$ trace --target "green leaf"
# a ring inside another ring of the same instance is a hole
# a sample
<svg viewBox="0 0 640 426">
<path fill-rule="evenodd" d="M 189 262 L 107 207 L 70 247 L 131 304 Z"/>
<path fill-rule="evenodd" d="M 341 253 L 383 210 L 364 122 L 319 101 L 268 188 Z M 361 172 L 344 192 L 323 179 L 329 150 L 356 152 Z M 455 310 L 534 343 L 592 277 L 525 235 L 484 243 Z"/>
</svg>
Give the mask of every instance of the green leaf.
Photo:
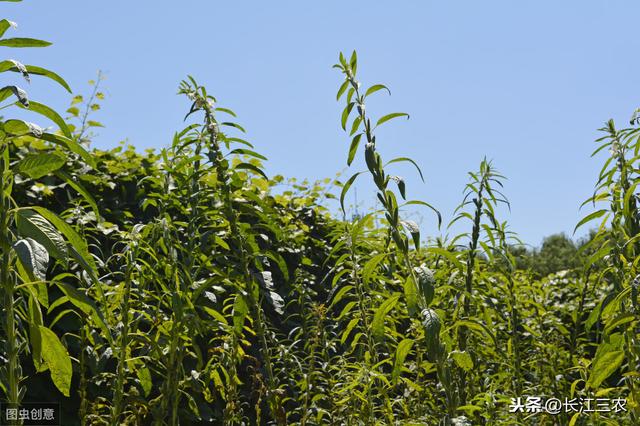
<svg viewBox="0 0 640 426">
<path fill-rule="evenodd" d="M 152 378 L 151 374 L 149 370 L 146 366 L 138 366 L 135 368 L 136 374 L 139 380 L 145 396 L 146 397 L 149 395 L 152 389 Z"/>
<path fill-rule="evenodd" d="M 25 109 L 35 112 L 49 119 L 55 123 L 60 128 L 64 135 L 68 138 L 72 138 L 72 135 L 64 119 L 55 111 L 51 108 L 43 104 L 34 101 L 30 101 L 28 106 L 26 106 L 19 104 L 18 105 Z"/>
<path fill-rule="evenodd" d="M 609 322 L 607 322 L 604 332 L 608 334 L 617 327 L 635 321 L 635 314 L 626 312 L 628 313 L 622 313 Z"/>
<path fill-rule="evenodd" d="M 467 372 L 472 370 L 474 366 L 472 359 L 469 353 L 462 351 L 458 351 L 456 350 L 449 353 L 449 357 L 453 359 L 458 366 Z"/>
<path fill-rule="evenodd" d="M 266 160 L 268 159 L 264 156 L 252 150 L 241 148 L 237 148 L 229 152 L 229 155 L 235 155 L 233 154 L 240 155 L 246 155 L 254 157 L 262 160 Z"/>
<path fill-rule="evenodd" d="M 344 345 L 350 334 L 354 328 L 359 322 L 359 317 L 355 317 L 350 320 L 348 324 L 345 328 L 342 334 L 341 339 L 341 343 Z"/>
<path fill-rule="evenodd" d="M 241 170 L 248 170 L 252 171 L 267 180 L 269 180 L 267 176 L 261 169 L 254 165 L 249 163 L 241 163 L 237 165 L 236 165 L 234 169 L 236 170 L 240 169 Z"/>
<path fill-rule="evenodd" d="M 239 130 L 243 133 L 246 133 L 246 130 L 240 125 L 236 123 L 232 122 L 223 122 L 219 124 L 222 126 L 232 127 L 235 128 Z"/>
<path fill-rule="evenodd" d="M 9 38 L 7 39 L 0 39 L 0 46 L 16 48 L 41 47 L 46 47 L 51 45 L 51 43 L 46 41 L 36 39 L 28 38 Z"/>
<path fill-rule="evenodd" d="M 24 121 L 15 119 L 9 119 L 4 124 L 4 131 L 8 134 L 13 136 L 34 135 L 40 134 L 42 133 L 39 128 L 36 128 L 32 123 L 28 123 Z"/>
<path fill-rule="evenodd" d="M 25 66 L 21 63 L 15 60 L 9 59 L 11 60 L 0 61 L 0 72 L 12 71 L 20 73 L 24 77 L 27 82 L 30 82 L 30 76 Z"/>
<path fill-rule="evenodd" d="M 349 131 L 349 136 L 353 136 L 358 130 L 362 122 L 362 118 L 361 116 L 357 116 L 353 121 L 350 132 Z"/>
<path fill-rule="evenodd" d="M 32 179 L 38 179 L 57 170 L 65 164 L 66 160 L 63 156 L 57 153 L 41 153 L 37 154 L 27 154 L 23 159 L 18 162 L 17 167 L 18 172 L 22 173 Z"/>
<path fill-rule="evenodd" d="M 578 228 L 579 228 L 583 225 L 597 218 L 603 216 L 606 212 L 607 214 L 607 210 L 603 209 L 601 209 L 590 214 L 585 217 L 578 223 L 574 229 L 573 234 L 574 232 L 574 235 Z"/>
<path fill-rule="evenodd" d="M 412 200 L 407 202 L 402 206 L 411 205 L 420 205 L 425 206 L 432 210 L 432 211 L 436 213 L 438 221 L 438 227 L 440 227 L 442 223 L 442 217 L 439 211 L 434 207 L 430 204 L 420 200 Z"/>
<path fill-rule="evenodd" d="M 340 87 L 338 93 L 337 91 L 336 100 L 338 101 L 346 90 L 348 88 L 349 82 L 348 80 L 345 80 Z"/>
<path fill-rule="evenodd" d="M 345 108 L 344 109 L 341 118 L 341 123 L 342 129 L 346 131 L 346 126 L 348 119 L 349 116 L 355 104 L 354 102 L 349 102 Z"/>
<path fill-rule="evenodd" d="M 45 132 L 41 134 L 38 138 L 61 146 L 78 155 L 90 166 L 94 169 L 96 166 L 96 162 L 93 156 L 84 149 L 81 145 L 74 141 L 66 137 Z"/>
<path fill-rule="evenodd" d="M 103 315 L 100 309 L 93 300 L 84 293 L 69 284 L 55 280 L 55 283 L 58 287 L 65 295 L 71 303 L 79 309 L 86 315 L 91 316 L 95 322 L 103 331 L 105 336 L 111 337 L 111 333 L 107 325 Z"/>
<path fill-rule="evenodd" d="M 47 327 L 39 326 L 39 330 L 42 338 L 42 355 L 50 371 L 52 380 L 55 385 L 63 395 L 69 397 L 69 393 L 72 375 L 72 368 L 71 359 L 67 350 L 62 344 L 55 333 Z"/>
<path fill-rule="evenodd" d="M 83 197 L 87 202 L 94 212 L 96 216 L 96 218 L 100 217 L 98 207 L 92 195 L 78 182 L 74 180 L 65 172 L 61 170 L 57 170 L 54 174 L 64 181 Z"/>
<path fill-rule="evenodd" d="M 354 159 L 361 139 L 362 138 L 362 134 L 358 134 L 353 138 L 350 146 L 349 151 L 347 162 L 348 166 L 350 166 Z"/>
<path fill-rule="evenodd" d="M 414 165 L 418 172 L 422 181 L 424 182 L 424 178 L 422 172 L 420 168 L 415 161 L 407 157 L 400 157 L 393 159 L 386 163 L 385 167 L 390 164 L 402 162 L 408 162 Z"/>
<path fill-rule="evenodd" d="M 32 352 L 32 357 L 36 371 L 43 371 L 45 364 L 42 363 L 42 338 L 39 327 L 43 325 L 42 314 L 37 298 L 31 294 L 28 301 L 29 313 L 29 343 L 31 344 Z"/>
<path fill-rule="evenodd" d="M 363 268 L 362 274 L 362 278 L 364 282 L 369 282 L 378 266 L 386 257 L 389 253 L 379 253 L 371 258 L 367 261 Z"/>
<path fill-rule="evenodd" d="M 602 382 L 605 380 L 618 369 L 624 360 L 625 355 L 623 350 L 612 350 L 597 357 L 591 367 L 591 373 L 587 382 L 586 386 L 592 389 L 598 389 Z"/>
<path fill-rule="evenodd" d="M 349 189 L 359 175 L 363 173 L 364 172 L 358 172 L 349 178 L 349 179 L 344 185 L 342 189 L 340 197 L 340 201 L 341 207 L 343 212 L 345 212 L 344 204 L 344 200 L 347 193 Z"/>
<path fill-rule="evenodd" d="M 24 106 L 28 106 L 29 102 L 27 94 L 25 91 L 18 87 L 13 85 L 3 87 L 0 91 L 0 102 L 5 100 L 11 96 L 11 94 L 15 95 L 20 103 Z"/>
<path fill-rule="evenodd" d="M 384 85 L 382 84 L 377 84 L 370 87 L 369 88 L 366 92 L 364 96 L 365 98 L 374 93 L 380 90 L 387 90 L 390 96 L 391 94 L 390 90 Z"/>
<path fill-rule="evenodd" d="M 241 334 L 245 319 L 249 311 L 248 306 L 242 294 L 237 294 L 234 301 L 233 308 L 233 319 L 234 329 L 237 334 Z"/>
<path fill-rule="evenodd" d="M 403 288 L 407 306 L 408 313 L 410 317 L 414 317 L 418 311 L 419 304 L 418 303 L 418 298 L 417 287 L 414 281 L 410 275 L 405 279 Z"/>
<path fill-rule="evenodd" d="M 62 236 L 50 222 L 41 215 L 29 209 L 22 209 L 17 211 L 16 218 L 16 223 L 20 236 L 31 238 L 41 244 L 51 256 L 62 261 L 66 264 L 68 260 L 68 252 L 66 244 Z"/>
<path fill-rule="evenodd" d="M 68 252 L 90 275 L 94 275 L 97 269 L 93 258 L 89 252 L 87 243 L 69 224 L 60 218 L 54 213 L 43 207 L 34 206 L 30 208 L 38 213 L 48 220 L 66 238 L 72 249 Z"/>
<path fill-rule="evenodd" d="M 219 107 L 218 107 L 214 110 L 216 111 L 223 112 L 228 114 L 232 116 L 233 117 L 237 117 L 235 113 L 231 110 L 227 108 Z"/>
<path fill-rule="evenodd" d="M 56 82 L 62 86 L 67 92 L 72 93 L 71 89 L 67 83 L 64 79 L 54 72 L 44 68 L 38 66 L 30 65 L 25 65 L 26 69 L 29 74 L 34 75 L 38 75 L 43 76 L 52 80 Z"/>
<path fill-rule="evenodd" d="M 601 300 L 590 312 L 588 317 L 585 322 L 585 330 L 590 331 L 593 325 L 599 320 L 602 306 L 604 300 Z"/>
<path fill-rule="evenodd" d="M 42 280 L 46 280 L 46 273 L 49 261 L 49 254 L 44 246 L 31 238 L 27 238 L 16 241 L 14 244 L 13 248 L 24 267 L 38 279 Z"/>
<path fill-rule="evenodd" d="M 1 38 L 10 27 L 14 27 L 14 29 L 17 25 L 13 22 L 6 19 L 2 19 L 1 21 L 0 19 L 0 36 Z M 1 1 L 21 1 L 19 0 L 0 0 Z"/>
<path fill-rule="evenodd" d="M 404 113 L 392 113 L 384 116 L 379 119 L 376 124 L 376 127 L 394 118 L 406 116 L 408 120 L 410 114 Z"/>
<path fill-rule="evenodd" d="M 403 339 L 397 346 L 395 355 L 394 364 L 391 377 L 393 382 L 397 382 L 399 376 L 403 365 L 405 360 L 411 349 L 414 343 L 413 339 Z"/>
<path fill-rule="evenodd" d="M 380 340 L 384 337 L 385 321 L 386 316 L 391 309 L 395 306 L 401 294 L 396 294 L 384 301 L 376 310 L 374 314 L 373 319 L 371 323 L 371 333 L 376 339 Z"/>
</svg>

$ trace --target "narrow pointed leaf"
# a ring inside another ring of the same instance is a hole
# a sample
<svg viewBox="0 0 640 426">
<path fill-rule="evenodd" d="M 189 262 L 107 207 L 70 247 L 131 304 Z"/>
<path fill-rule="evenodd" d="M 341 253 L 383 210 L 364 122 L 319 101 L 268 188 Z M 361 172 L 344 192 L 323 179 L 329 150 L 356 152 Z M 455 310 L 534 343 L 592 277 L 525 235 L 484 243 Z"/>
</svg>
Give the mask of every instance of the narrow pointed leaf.
<svg viewBox="0 0 640 426">
<path fill-rule="evenodd" d="M 390 120 L 398 117 L 402 117 L 407 116 L 405 117 L 409 118 L 409 114 L 405 113 L 392 113 L 386 115 L 382 117 L 377 121 L 376 126 L 378 126 Z"/>
<path fill-rule="evenodd" d="M 18 48 L 42 47 L 46 47 L 51 45 L 51 43 L 46 41 L 30 38 L 10 38 L 6 39 L 0 39 L 0 46 Z"/>
</svg>

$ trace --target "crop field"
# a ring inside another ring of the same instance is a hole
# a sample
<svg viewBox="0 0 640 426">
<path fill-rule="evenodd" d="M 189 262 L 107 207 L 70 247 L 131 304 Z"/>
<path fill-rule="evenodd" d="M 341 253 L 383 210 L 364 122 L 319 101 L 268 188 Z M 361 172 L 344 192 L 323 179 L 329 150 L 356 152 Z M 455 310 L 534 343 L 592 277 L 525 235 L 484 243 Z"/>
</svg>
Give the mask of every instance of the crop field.
<svg viewBox="0 0 640 426">
<path fill-rule="evenodd" d="M 593 153 L 603 167 L 593 175 L 594 193 L 584 204 L 592 208 L 575 227 L 591 233 L 576 243 L 561 234 L 547 238 L 541 250 L 526 249 L 501 215 L 509 203 L 498 164 L 479 158 L 452 218 L 436 210 L 437 200 L 414 200 L 404 177 L 394 175 L 394 167 L 403 162 L 423 178 L 418 157 L 382 158 L 376 131 L 401 126 L 409 114 L 365 108 L 370 98 L 391 95 L 386 85 L 359 80 L 357 52 L 336 54 L 336 118 L 345 132 L 343 158 L 350 167 L 359 158 L 367 168 L 313 184 L 292 182 L 282 191 L 283 176 L 267 176 L 259 144 L 244 139 L 241 118 L 214 97 L 215 88 L 203 86 L 187 75 L 177 92 L 184 104 L 185 126 L 160 150 L 141 153 L 126 145 L 108 150 L 90 149 L 91 129 L 102 125 L 91 117 L 104 98 L 97 79 L 90 94 L 73 94 L 62 76 L 42 65 L 26 65 L 8 57 L 5 48 L 0 66 L 6 84 L 0 91 L 0 256 L 0 425 L 58 424 L 67 425 L 640 425 L 640 199 L 640 117 L 632 111 L 623 126 L 607 120 Z M 38 94 L 24 91 L 29 79 L 43 79 L 73 100 L 65 113 L 38 102 Z M 365 214 L 346 215 L 355 184 L 362 181 L 375 185 L 377 205 Z M 0 46 L 7 48 L 47 47 L 49 42 L 14 34 L 14 22 L 0 20 Z M 434 217 L 441 229 L 463 229 L 462 233 L 444 238 L 426 236 L 407 213 L 416 209 Z M 11 117 L 27 114 L 55 129 Z"/>
</svg>

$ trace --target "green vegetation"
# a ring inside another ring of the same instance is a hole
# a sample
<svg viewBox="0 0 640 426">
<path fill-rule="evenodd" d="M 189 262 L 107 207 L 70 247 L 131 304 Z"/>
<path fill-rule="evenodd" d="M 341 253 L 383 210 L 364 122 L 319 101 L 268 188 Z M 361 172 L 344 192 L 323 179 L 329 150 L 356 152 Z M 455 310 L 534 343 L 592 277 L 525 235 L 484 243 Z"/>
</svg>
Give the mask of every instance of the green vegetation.
<svg viewBox="0 0 640 426">
<path fill-rule="evenodd" d="M 0 121 L 0 261 L 1 306 L 0 393 L 3 403 L 61 402 L 64 425 L 292 424 L 309 425 L 463 425 L 480 424 L 513 425 L 632 425 L 640 423 L 639 272 L 640 247 L 638 206 L 640 121 L 634 114 L 629 128 L 619 129 L 609 120 L 594 154 L 606 154 L 593 196 L 584 203 L 600 206 L 577 225 L 597 228 L 577 245 L 564 235 L 547 237 L 539 251 L 525 249 L 500 215 L 498 205 L 508 205 L 501 176 L 492 163 L 483 159 L 466 186 L 464 197 L 447 226 L 465 224 L 468 233 L 425 242 L 418 225 L 404 216 L 409 210 L 425 208 L 443 220 L 431 202 L 410 199 L 404 178 L 391 173 L 395 163 L 410 163 L 422 178 L 418 161 L 405 156 L 385 161 L 377 150 L 376 128 L 408 114 L 392 113 L 377 117 L 365 107 L 367 98 L 389 92 L 381 83 L 366 88 L 358 81 L 356 52 L 348 58 L 341 54 L 335 67 L 344 75 L 336 99 L 346 102 L 340 120 L 350 139 L 346 163 L 363 154 L 367 168 L 341 183 L 340 205 L 357 179 L 372 178 L 380 209 L 349 221 L 335 216 L 322 204 L 334 195 L 326 188 L 330 181 L 310 185 L 288 180 L 289 190 L 279 190 L 285 178 L 264 175 L 264 158 L 245 138 L 234 112 L 225 108 L 190 76 L 179 85 L 179 93 L 187 102 L 186 127 L 177 132 L 167 148 L 142 154 L 129 147 L 87 151 L 91 128 L 102 126 L 89 118 L 103 97 L 96 80 L 90 97 L 74 96 L 67 120 L 13 84 L 0 89 L 6 117 L 18 107 L 44 116 L 60 129 L 52 134 L 26 121 L 3 117 Z M 617 399 L 626 410 L 548 413 L 510 412 L 513 398 L 529 396 L 597 402 L 597 398 Z M 6 59 L 0 67 L 26 79 L 41 75 L 71 91 L 61 76 L 42 68 Z M 0 45 L 8 47 L 45 47 L 46 41 L 4 36 L 13 23 L 1 20 Z"/>
</svg>

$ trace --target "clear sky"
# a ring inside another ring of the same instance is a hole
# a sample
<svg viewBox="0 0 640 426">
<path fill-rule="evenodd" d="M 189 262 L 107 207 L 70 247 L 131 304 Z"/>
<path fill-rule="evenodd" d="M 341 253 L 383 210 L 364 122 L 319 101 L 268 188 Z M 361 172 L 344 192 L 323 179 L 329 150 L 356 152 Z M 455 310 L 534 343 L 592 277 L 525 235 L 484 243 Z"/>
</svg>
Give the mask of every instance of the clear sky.
<svg viewBox="0 0 640 426">
<path fill-rule="evenodd" d="M 107 76 L 104 86 L 107 98 L 94 118 L 106 124 L 93 144 L 100 148 L 112 147 L 125 138 L 139 149 L 167 147 L 174 131 L 180 128 L 189 103 L 175 94 L 180 80 L 190 73 L 208 87 L 222 105 L 234 110 L 258 151 L 268 156 L 267 173 L 314 180 L 333 176 L 345 168 L 349 139 L 338 126 L 342 105 L 335 102 L 335 93 L 343 77 L 331 67 L 340 51 L 358 50 L 360 79 L 364 84 L 385 83 L 391 88 L 392 96 L 379 95 L 368 104 L 368 111 L 376 115 L 397 111 L 409 112 L 412 119 L 392 121 L 378 135 L 378 145 L 384 157 L 410 156 L 422 166 L 427 183 L 421 183 L 410 168 L 398 167 L 398 173 L 406 177 L 409 197 L 429 201 L 441 210 L 446 220 L 460 201 L 469 170 L 475 170 L 485 154 L 508 179 L 504 188 L 513 208 L 504 217 L 526 242 L 537 246 L 544 235 L 564 231 L 570 234 L 580 217 L 589 210 L 578 211 L 580 203 L 591 194 L 603 158 L 590 159 L 599 126 L 612 117 L 623 127 L 639 104 L 638 79 L 639 64 L 637 26 L 640 4 L 637 0 L 523 1 L 319 1 L 149 1 L 26 0 L 22 3 L 0 3 L 3 16 L 20 24 L 14 36 L 45 38 L 55 44 L 47 49 L 4 50 L 16 60 L 48 67 L 64 76 L 77 94 L 88 92 L 87 82 L 101 69 Z M 64 111 L 71 97 L 50 83 L 34 82 L 27 88 L 31 97 Z M 365 206 L 374 204 L 373 186 L 364 179 L 358 186 L 358 198 Z M 438 235 L 433 217 L 424 211 L 423 235 Z M 358 171 L 363 162 L 351 166 Z"/>
</svg>

